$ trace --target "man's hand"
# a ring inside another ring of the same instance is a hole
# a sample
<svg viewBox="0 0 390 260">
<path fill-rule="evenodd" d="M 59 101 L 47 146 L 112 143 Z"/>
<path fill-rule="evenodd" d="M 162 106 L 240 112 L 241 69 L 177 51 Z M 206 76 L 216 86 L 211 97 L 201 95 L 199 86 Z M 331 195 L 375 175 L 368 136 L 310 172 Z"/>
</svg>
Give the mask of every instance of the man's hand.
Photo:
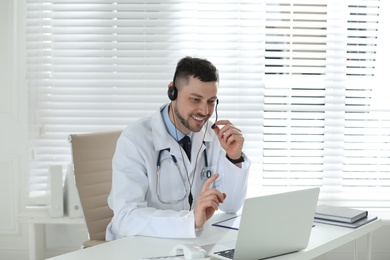
<svg viewBox="0 0 390 260">
<path fill-rule="evenodd" d="M 236 128 L 229 120 L 220 120 L 216 122 L 215 121 L 216 128 L 215 126 L 214 130 L 216 134 L 217 135 L 222 147 L 226 152 L 230 159 L 237 159 L 241 157 L 242 155 L 242 150 L 244 142 L 244 138 L 242 134 L 240 129 Z M 223 125 L 223 127 L 219 129 L 218 125 Z"/>
<path fill-rule="evenodd" d="M 195 223 L 195 227 L 202 227 L 207 220 L 211 218 L 216 210 L 218 210 L 219 204 L 223 202 L 226 197 L 226 194 L 219 191 L 215 188 L 210 188 L 210 185 L 218 178 L 219 174 L 215 173 L 217 174 L 212 175 L 209 179 L 207 179 L 203 186 L 202 190 L 198 197 L 197 202 L 194 209 Z"/>
</svg>

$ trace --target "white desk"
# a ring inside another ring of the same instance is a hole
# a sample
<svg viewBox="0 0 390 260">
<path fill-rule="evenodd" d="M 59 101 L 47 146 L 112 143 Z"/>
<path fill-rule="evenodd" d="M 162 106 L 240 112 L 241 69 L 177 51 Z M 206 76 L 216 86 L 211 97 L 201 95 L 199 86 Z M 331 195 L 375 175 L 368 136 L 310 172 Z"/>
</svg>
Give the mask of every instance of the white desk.
<svg viewBox="0 0 390 260">
<path fill-rule="evenodd" d="M 237 231 L 218 227 L 211 226 L 211 223 L 228 218 L 231 215 L 221 214 L 216 214 L 207 224 L 201 237 L 193 239 L 167 239 L 138 236 L 128 237 L 89 248 L 50 258 L 50 260 L 83 260 L 87 259 L 104 260 L 108 259 L 125 260 L 139 259 L 143 257 L 162 256 L 169 255 L 169 251 L 177 244 L 182 243 L 195 243 L 206 248 L 211 244 L 235 240 L 237 236 Z M 317 257 L 347 243 L 351 242 L 362 236 L 368 235 L 371 242 L 371 233 L 381 226 L 381 221 L 377 220 L 356 229 L 346 228 L 316 223 L 313 228 L 309 244 L 307 248 L 301 251 L 294 253 L 272 258 L 276 260 L 308 260 Z M 370 249 L 366 257 L 370 260 Z M 368 245 L 371 249 L 370 241 Z M 357 252 L 350 252 L 356 254 Z"/>
<path fill-rule="evenodd" d="M 46 246 L 45 225 L 48 224 L 79 224 L 84 225 L 84 218 L 74 218 L 64 217 L 52 218 L 47 215 L 49 214 L 41 214 L 33 215 L 29 214 L 25 214 L 18 217 L 21 223 L 28 223 L 29 233 L 29 260 L 44 260 L 44 254 Z"/>
</svg>

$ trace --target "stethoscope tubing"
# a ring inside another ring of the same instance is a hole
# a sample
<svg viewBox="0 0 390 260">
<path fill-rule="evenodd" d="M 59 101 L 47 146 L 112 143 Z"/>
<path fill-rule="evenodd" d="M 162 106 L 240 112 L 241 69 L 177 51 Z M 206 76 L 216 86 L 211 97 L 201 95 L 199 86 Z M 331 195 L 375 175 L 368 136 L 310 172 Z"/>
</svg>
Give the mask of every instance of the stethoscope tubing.
<svg viewBox="0 0 390 260">
<path fill-rule="evenodd" d="M 188 192 L 186 183 L 183 175 L 175 155 L 171 154 L 170 152 L 170 148 L 167 148 L 163 149 L 158 152 L 157 161 L 156 166 L 157 164 L 157 169 L 156 176 L 157 174 L 156 190 L 157 196 L 160 202 L 164 203 L 165 204 L 176 204 L 182 201 L 186 198 Z M 164 151 L 166 151 L 170 153 L 171 157 L 179 172 L 179 174 L 181 178 L 186 192 L 185 193 L 184 197 L 178 200 L 169 201 L 165 201 L 161 199 L 160 192 L 160 181 L 161 161 L 161 156 Z M 208 167 L 207 152 L 205 148 L 203 152 L 205 161 L 205 167 L 202 171 L 201 177 L 204 178 L 210 178 L 212 174 Z"/>
</svg>

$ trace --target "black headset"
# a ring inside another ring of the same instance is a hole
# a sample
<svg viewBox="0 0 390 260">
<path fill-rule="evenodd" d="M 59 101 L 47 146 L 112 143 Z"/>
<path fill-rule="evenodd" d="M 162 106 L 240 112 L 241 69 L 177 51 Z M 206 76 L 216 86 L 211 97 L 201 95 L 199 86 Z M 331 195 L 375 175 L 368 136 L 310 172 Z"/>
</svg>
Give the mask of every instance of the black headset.
<svg viewBox="0 0 390 260">
<path fill-rule="evenodd" d="M 178 94 L 177 88 L 173 85 L 168 89 L 168 96 L 171 101 L 172 101 L 176 99 Z M 218 113 L 217 109 L 218 107 L 219 101 L 217 98 L 216 102 L 215 111 L 216 117 L 215 122 L 218 121 Z M 210 127 L 213 129 L 216 127 L 215 123 Z"/>
<path fill-rule="evenodd" d="M 167 93 L 170 100 L 173 101 L 177 98 L 178 92 L 178 91 L 175 85 L 172 85 L 172 86 L 168 88 L 168 92 Z"/>
<path fill-rule="evenodd" d="M 173 79 L 173 83 L 171 87 L 168 88 L 167 94 L 170 100 L 172 101 L 176 100 L 176 99 L 178 95 L 178 91 L 176 86 L 175 85 L 176 80 L 177 72 L 180 66 L 177 68 L 176 68 Z M 217 109 L 218 107 L 219 101 L 217 98 L 216 102 L 216 106 L 215 109 L 216 117 L 215 122 L 218 120 L 218 113 Z M 213 129 L 216 127 L 215 123 L 211 126 L 212 130 Z"/>
<path fill-rule="evenodd" d="M 177 73 L 181 66 L 187 62 L 184 62 L 184 63 L 178 66 L 175 71 L 173 78 L 173 82 L 172 86 L 168 88 L 168 92 L 167 93 L 170 100 L 172 101 L 176 100 L 178 93 L 177 87 L 175 85 L 176 81 Z"/>
<path fill-rule="evenodd" d="M 215 122 L 217 122 L 218 120 L 218 113 L 217 109 L 218 107 L 219 101 L 220 100 L 216 99 L 216 103 L 215 110 L 216 117 Z M 213 129 L 217 126 L 216 125 L 215 123 L 210 127 Z"/>
</svg>

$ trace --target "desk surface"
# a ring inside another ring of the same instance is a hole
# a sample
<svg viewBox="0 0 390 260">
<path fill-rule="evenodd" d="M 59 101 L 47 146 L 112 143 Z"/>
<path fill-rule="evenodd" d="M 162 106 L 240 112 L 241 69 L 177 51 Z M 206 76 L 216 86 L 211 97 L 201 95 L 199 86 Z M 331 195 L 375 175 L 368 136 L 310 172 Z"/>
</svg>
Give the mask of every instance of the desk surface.
<svg viewBox="0 0 390 260">
<path fill-rule="evenodd" d="M 169 251 L 177 244 L 186 243 L 194 243 L 209 249 L 211 244 L 236 240 L 237 235 L 237 231 L 229 229 L 211 226 L 212 223 L 231 217 L 233 215 L 221 214 L 217 214 L 210 220 L 209 220 L 201 237 L 190 239 L 168 239 L 137 236 L 132 236 L 109 242 L 100 245 L 51 258 L 49 260 L 83 260 L 87 259 L 104 260 L 109 259 L 124 260 L 139 259 L 143 257 L 161 256 L 165 256 L 169 255 Z M 369 233 L 377 229 L 381 226 L 381 220 L 377 220 L 355 229 L 315 223 L 315 227 L 313 227 L 308 247 L 301 251 L 273 258 L 271 259 L 280 260 L 308 260 L 323 254 Z"/>
</svg>

